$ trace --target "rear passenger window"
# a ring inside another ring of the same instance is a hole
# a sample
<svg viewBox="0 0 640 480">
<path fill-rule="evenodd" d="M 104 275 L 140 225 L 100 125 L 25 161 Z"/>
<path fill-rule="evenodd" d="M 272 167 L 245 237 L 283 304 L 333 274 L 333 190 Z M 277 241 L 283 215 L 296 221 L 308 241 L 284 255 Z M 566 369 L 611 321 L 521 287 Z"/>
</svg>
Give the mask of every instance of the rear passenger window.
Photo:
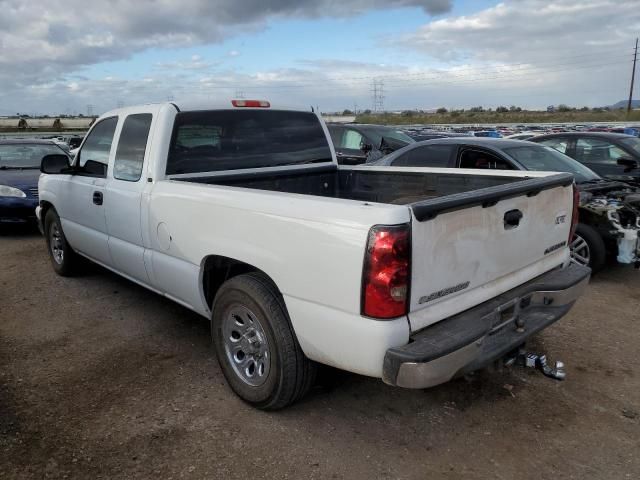
<svg viewBox="0 0 640 480">
<path fill-rule="evenodd" d="M 449 162 L 453 146 L 449 145 L 425 145 L 427 146 L 418 147 L 411 150 L 405 154 L 400 156 L 393 162 L 393 166 L 429 167 L 447 167 Z"/>
<path fill-rule="evenodd" d="M 538 142 L 549 147 L 553 148 L 561 153 L 566 154 L 568 145 L 568 138 L 554 138 Z"/>
<path fill-rule="evenodd" d="M 488 152 L 481 150 L 466 149 L 461 153 L 459 165 L 460 168 L 474 169 L 488 169 L 509 170 L 513 170 L 514 168 L 510 163 Z"/>
<path fill-rule="evenodd" d="M 148 137 L 152 118 L 152 114 L 134 114 L 126 117 L 123 126 L 116 152 L 114 167 L 114 178 L 121 180 L 134 182 L 139 180 L 141 176 Z"/>
</svg>

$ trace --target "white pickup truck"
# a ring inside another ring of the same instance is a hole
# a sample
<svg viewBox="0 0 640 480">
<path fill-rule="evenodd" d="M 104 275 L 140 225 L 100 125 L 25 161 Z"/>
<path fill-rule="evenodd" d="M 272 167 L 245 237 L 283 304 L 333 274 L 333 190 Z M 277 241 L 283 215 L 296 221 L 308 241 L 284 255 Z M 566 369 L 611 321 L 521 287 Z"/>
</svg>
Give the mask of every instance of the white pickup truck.
<svg viewBox="0 0 640 480">
<path fill-rule="evenodd" d="M 383 379 L 387 384 L 413 388 L 426 388 L 483 367 L 522 346 L 527 338 L 565 315 L 586 286 L 591 270 L 570 263 L 567 245 L 576 221 L 576 198 L 571 174 L 339 166 L 326 126 L 317 113 L 274 108 L 264 101 L 234 100 L 214 108 L 196 108 L 168 103 L 118 109 L 102 115 L 89 131 L 71 166 L 63 155 L 43 158 L 37 212 L 55 271 L 63 276 L 72 274 L 81 255 L 210 319 L 212 338 L 221 367 L 231 388 L 244 400 L 259 408 L 276 410 L 302 397 L 312 384 L 317 363 Z"/>
</svg>

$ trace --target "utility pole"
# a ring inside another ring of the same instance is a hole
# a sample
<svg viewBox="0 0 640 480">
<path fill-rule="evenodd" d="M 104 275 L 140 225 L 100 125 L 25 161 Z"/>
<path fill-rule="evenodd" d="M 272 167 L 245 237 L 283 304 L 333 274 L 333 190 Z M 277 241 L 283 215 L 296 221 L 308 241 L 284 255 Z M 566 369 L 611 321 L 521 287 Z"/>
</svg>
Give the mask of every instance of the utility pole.
<svg viewBox="0 0 640 480">
<path fill-rule="evenodd" d="M 638 38 L 636 38 L 636 40 L 634 54 L 633 68 L 632 72 L 630 90 L 628 103 L 627 108 L 627 114 L 630 114 L 632 107 L 632 101 L 634 85 L 635 74 L 637 57 L 638 49 Z"/>
<path fill-rule="evenodd" d="M 377 78 L 373 78 L 372 83 L 373 110 L 373 112 L 382 112 L 384 109 L 384 80 Z"/>
</svg>

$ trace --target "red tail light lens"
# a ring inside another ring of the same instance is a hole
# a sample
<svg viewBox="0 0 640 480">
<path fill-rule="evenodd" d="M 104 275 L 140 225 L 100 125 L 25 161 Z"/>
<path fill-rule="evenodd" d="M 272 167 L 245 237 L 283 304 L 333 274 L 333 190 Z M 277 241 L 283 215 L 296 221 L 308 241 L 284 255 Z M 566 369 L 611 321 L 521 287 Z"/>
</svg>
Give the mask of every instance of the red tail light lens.
<svg viewBox="0 0 640 480">
<path fill-rule="evenodd" d="M 570 244 L 573 240 L 579 220 L 579 210 L 580 194 L 574 182 L 573 187 L 573 207 L 570 232 L 568 241 Z"/>
<path fill-rule="evenodd" d="M 377 226 L 372 228 L 369 233 L 363 271 L 362 314 L 370 317 L 383 319 L 396 318 L 407 314 L 408 306 L 410 279 L 410 269 L 411 245 L 409 224 L 397 226 Z"/>
</svg>

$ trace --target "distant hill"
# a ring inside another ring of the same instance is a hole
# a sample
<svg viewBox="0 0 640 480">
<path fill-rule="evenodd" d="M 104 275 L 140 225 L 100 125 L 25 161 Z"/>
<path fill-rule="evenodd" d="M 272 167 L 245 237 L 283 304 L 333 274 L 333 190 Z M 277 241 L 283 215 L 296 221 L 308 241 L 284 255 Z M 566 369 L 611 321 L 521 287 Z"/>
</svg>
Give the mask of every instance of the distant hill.
<svg viewBox="0 0 640 480">
<path fill-rule="evenodd" d="M 617 109 L 625 109 L 627 108 L 628 100 L 621 100 L 614 104 L 609 106 L 609 108 L 614 110 Z M 639 108 L 640 108 L 640 100 L 632 100 L 632 109 Z"/>
</svg>

